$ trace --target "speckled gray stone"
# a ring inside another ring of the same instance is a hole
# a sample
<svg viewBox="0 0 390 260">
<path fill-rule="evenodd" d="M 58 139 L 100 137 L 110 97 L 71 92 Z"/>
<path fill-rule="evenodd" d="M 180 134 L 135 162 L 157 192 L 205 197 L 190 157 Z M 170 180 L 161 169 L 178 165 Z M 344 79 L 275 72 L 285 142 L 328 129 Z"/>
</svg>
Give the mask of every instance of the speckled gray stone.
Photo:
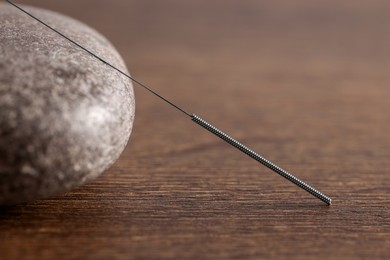
<svg viewBox="0 0 390 260">
<path fill-rule="evenodd" d="M 11 6 L 6 4 L 0 4 L 0 205 L 16 204 L 50 196 L 68 191 L 98 176 L 117 160 L 127 143 L 132 129 L 135 109 L 135 101 L 131 82 L 81 50 Z M 119 55 L 109 42 L 94 30 L 75 20 L 53 12 L 25 6 L 28 10 L 81 44 L 87 47 L 122 70 L 127 71 L 124 63 Z"/>
</svg>

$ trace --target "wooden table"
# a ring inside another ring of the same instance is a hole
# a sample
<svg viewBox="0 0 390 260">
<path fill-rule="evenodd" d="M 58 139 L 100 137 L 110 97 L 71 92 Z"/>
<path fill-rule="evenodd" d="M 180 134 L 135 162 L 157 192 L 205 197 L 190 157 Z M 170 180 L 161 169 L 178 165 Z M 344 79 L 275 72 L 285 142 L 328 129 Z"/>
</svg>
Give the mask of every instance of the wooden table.
<svg viewBox="0 0 390 260">
<path fill-rule="evenodd" d="M 105 34 L 121 52 L 132 74 L 178 104 L 204 118 L 331 197 L 334 202 L 330 207 L 224 143 L 142 89 L 136 87 L 137 103 L 136 122 L 129 145 L 118 162 L 97 180 L 67 194 L 29 204 L 0 209 L 0 259 L 200 259 L 241 258 L 322 259 L 390 259 L 390 30 L 389 1 L 335 0 L 261 1 L 207 0 L 131 1 L 77 0 L 61 1 L 28 0 L 22 2 L 62 12 L 85 22 Z"/>
</svg>

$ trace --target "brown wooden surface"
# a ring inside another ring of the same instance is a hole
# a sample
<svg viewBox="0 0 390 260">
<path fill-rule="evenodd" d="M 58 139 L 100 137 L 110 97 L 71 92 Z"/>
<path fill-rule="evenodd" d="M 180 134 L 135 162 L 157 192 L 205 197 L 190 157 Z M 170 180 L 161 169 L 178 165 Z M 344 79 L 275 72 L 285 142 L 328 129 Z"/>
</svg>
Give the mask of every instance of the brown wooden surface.
<svg viewBox="0 0 390 260">
<path fill-rule="evenodd" d="M 95 181 L 65 195 L 24 205 L 0 209 L 0 259 L 7 259 L 145 259 L 149 258 L 194 259 L 236 258 L 331 259 L 390 259 L 390 194 L 390 30 L 389 1 L 310 1 L 236 1 L 230 0 L 170 1 L 114 1 L 92 0 L 50 1 L 28 0 L 22 2 L 58 11 L 79 19 L 96 28 L 108 37 L 123 55 L 132 74 L 179 104 L 209 121 L 333 198 L 334 204 L 329 207 L 221 141 L 143 90 L 136 88 L 137 110 L 135 126 L 128 147 L 116 165 Z"/>
</svg>

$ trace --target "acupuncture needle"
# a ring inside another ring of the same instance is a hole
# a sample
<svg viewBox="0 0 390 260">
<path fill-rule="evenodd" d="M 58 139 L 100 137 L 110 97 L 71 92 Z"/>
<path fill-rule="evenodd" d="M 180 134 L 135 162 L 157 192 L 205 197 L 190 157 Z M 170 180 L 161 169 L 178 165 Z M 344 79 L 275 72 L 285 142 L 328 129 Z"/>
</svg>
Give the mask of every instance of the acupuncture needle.
<svg viewBox="0 0 390 260">
<path fill-rule="evenodd" d="M 30 13 L 18 5 L 9 0 L 5 0 L 10 4 L 54 32 L 81 49 L 98 60 L 127 78 L 164 101 L 187 116 L 194 122 L 208 131 L 212 133 L 231 145 L 247 155 L 278 174 L 311 194 L 327 204 L 331 206 L 331 199 L 319 191 L 299 179 L 293 175 L 260 155 L 214 126 L 196 115 L 189 113 L 185 110 L 156 92 L 152 89 L 128 74 L 116 67 L 85 47 L 81 45 L 65 35 L 64 34 Z"/>
</svg>

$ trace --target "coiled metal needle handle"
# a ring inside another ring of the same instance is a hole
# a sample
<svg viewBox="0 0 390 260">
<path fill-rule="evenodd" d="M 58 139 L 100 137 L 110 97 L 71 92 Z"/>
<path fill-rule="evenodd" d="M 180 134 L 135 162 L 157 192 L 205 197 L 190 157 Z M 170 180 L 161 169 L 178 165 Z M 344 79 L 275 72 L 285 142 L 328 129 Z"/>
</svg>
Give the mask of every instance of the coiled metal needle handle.
<svg viewBox="0 0 390 260">
<path fill-rule="evenodd" d="M 322 193 L 305 183 L 286 171 L 276 165 L 263 157 L 231 137 L 199 117 L 193 114 L 191 117 L 192 121 L 193 121 L 204 128 L 238 149 L 249 156 L 262 164 L 280 175 L 298 186 L 324 202 L 329 205 L 331 205 L 331 199 Z"/>
</svg>

